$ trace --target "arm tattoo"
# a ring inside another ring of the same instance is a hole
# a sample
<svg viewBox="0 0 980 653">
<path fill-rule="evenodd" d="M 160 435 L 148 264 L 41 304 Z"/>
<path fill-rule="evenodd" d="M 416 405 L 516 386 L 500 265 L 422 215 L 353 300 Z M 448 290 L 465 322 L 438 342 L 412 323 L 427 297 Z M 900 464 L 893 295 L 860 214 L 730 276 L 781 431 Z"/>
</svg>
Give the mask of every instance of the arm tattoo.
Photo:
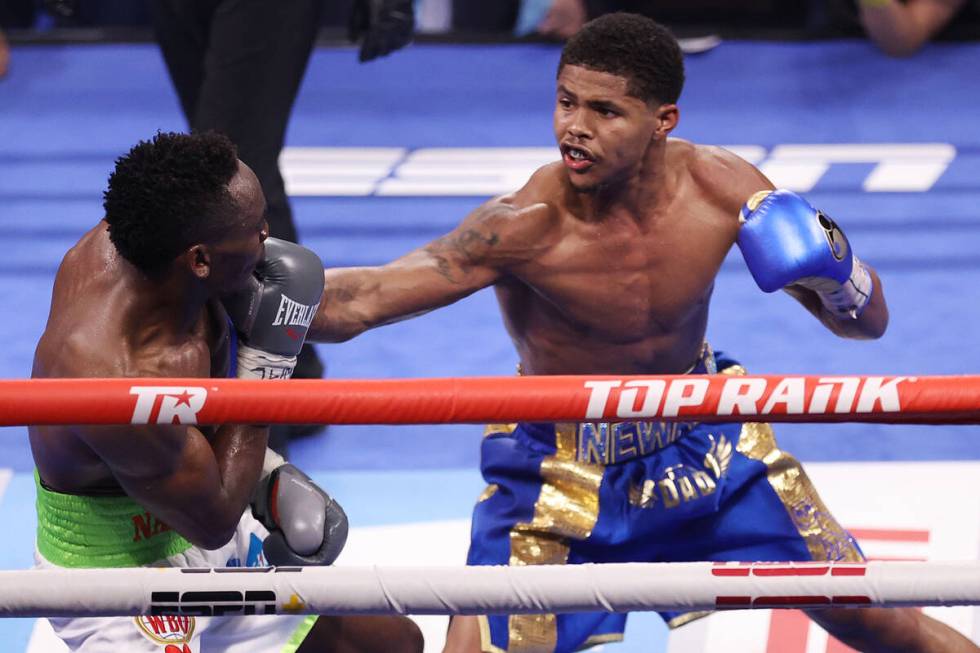
<svg viewBox="0 0 980 653">
<path fill-rule="evenodd" d="M 461 260 L 470 265 L 475 265 L 485 260 L 489 250 L 499 243 L 499 237 L 495 232 L 485 233 L 471 227 L 457 234 L 451 234 L 435 240 L 424 248 L 436 263 L 440 275 L 450 282 L 457 285 L 462 283 L 465 271 L 452 259 Z"/>
<path fill-rule="evenodd" d="M 486 235 L 474 229 L 470 229 L 463 232 L 454 238 L 454 243 L 457 249 L 466 259 L 471 264 L 475 264 L 485 257 L 489 250 L 499 242 L 497 234 L 492 232 Z"/>
<path fill-rule="evenodd" d="M 424 249 L 431 255 L 436 263 L 439 274 L 451 283 L 456 284 L 460 283 L 460 280 L 454 278 L 452 266 L 446 257 L 438 253 L 438 249 L 435 243 L 429 245 Z"/>
<path fill-rule="evenodd" d="M 330 304 L 346 304 L 355 300 L 361 284 L 339 285 L 335 285 L 331 284 L 324 289 L 324 302 Z"/>
</svg>

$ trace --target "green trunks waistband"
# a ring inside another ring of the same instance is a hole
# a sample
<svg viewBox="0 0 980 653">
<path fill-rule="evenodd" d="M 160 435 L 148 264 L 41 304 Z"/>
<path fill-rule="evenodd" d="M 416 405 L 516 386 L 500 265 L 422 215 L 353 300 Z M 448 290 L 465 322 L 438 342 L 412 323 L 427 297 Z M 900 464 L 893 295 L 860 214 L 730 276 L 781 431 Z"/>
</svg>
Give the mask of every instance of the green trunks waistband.
<svg viewBox="0 0 980 653">
<path fill-rule="evenodd" d="M 38 550 L 45 559 L 58 566 L 78 568 L 83 567 L 96 568 L 144 566 L 183 552 L 192 547 L 190 543 L 127 496 L 86 496 L 60 493 L 44 487 L 35 469 L 37 496 L 36 506 L 38 519 L 37 542 Z"/>
</svg>

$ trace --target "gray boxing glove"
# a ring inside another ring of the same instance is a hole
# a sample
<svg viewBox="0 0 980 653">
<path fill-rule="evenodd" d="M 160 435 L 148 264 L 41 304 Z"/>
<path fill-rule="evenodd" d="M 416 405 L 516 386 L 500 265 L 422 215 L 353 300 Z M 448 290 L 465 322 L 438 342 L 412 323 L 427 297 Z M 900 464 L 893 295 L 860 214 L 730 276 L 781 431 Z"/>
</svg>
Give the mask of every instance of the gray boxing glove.
<svg viewBox="0 0 980 653">
<path fill-rule="evenodd" d="M 336 559 L 345 545 L 348 533 L 348 521 L 343 509 L 305 474 L 270 450 L 266 456 L 266 467 L 274 466 L 277 461 L 283 462 L 260 480 L 253 498 L 252 507 L 253 514 L 271 532 L 262 545 L 268 563 L 277 566 L 329 565 Z"/>
<path fill-rule="evenodd" d="M 270 379 L 289 379 L 296 364 L 296 355 L 301 348 L 320 301 L 324 286 L 323 266 L 319 256 L 310 250 L 297 244 L 269 237 L 265 242 L 265 257 L 258 265 L 246 289 L 223 298 L 223 303 L 234 326 L 240 335 L 238 350 L 238 377 Z"/>
</svg>

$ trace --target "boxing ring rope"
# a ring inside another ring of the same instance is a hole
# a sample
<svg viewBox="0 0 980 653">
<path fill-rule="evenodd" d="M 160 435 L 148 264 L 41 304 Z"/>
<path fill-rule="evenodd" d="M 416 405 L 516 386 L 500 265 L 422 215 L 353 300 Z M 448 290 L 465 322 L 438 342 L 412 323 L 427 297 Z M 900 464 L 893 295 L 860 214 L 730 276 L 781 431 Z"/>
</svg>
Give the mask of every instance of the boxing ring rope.
<svg viewBox="0 0 980 653">
<path fill-rule="evenodd" d="M 549 376 L 444 378 L 374 380 L 294 380 L 283 382 L 229 379 L 157 379 L 151 378 L 0 380 L 0 425 L 196 423 L 201 424 L 251 423 L 408 424 L 659 419 L 710 422 L 858 422 L 964 424 L 980 424 L 980 376 L 788 376 L 668 375 L 660 376 Z"/>
<path fill-rule="evenodd" d="M 76 616 L 298 614 L 504 614 L 589 611 L 685 611 L 722 609 L 980 605 L 980 563 L 876 562 L 863 563 L 644 563 L 508 567 L 348 567 L 188 569 L 168 568 L 0 570 L 0 617 Z M 715 422 L 858 422 L 980 424 L 980 376 L 783 376 L 667 375 L 663 376 L 555 376 L 372 380 L 316 380 L 266 381 L 204 378 L 54 379 L 0 381 L 0 425 L 57 424 L 161 424 L 288 423 L 389 424 L 544 421 L 607 421 L 645 419 Z"/>
<path fill-rule="evenodd" d="M 0 617 L 173 615 L 220 616 L 251 614 L 505 614 L 596 611 L 621 612 L 648 610 L 669 611 L 832 607 L 980 605 L 980 563 L 867 562 L 863 563 L 632 563 L 502 567 L 319 567 L 199 569 L 55 569 L 0 572 Z"/>
</svg>

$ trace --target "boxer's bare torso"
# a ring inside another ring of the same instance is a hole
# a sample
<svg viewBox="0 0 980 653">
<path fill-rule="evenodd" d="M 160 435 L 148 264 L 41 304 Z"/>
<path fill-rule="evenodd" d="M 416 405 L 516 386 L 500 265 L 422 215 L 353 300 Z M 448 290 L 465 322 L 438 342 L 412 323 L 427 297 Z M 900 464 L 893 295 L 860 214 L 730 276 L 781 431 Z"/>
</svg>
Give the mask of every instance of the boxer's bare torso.
<svg viewBox="0 0 980 653">
<path fill-rule="evenodd" d="M 255 175 L 242 163 L 227 186 L 234 217 L 212 242 L 190 248 L 157 274 L 145 273 L 122 257 L 110 239 L 105 220 L 92 229 L 66 254 L 56 277 L 48 323 L 35 351 L 33 378 L 86 377 L 206 377 L 227 375 L 229 360 L 229 331 L 226 314 L 216 297 L 244 286 L 264 254 L 263 242 L 267 235 L 264 198 Z M 210 549 L 229 541 L 256 484 L 266 448 L 267 427 L 251 425 L 225 425 L 214 428 L 180 425 L 110 426 L 74 425 L 29 427 L 32 451 L 42 483 L 55 491 L 79 494 L 125 493 L 192 542 Z"/>
<path fill-rule="evenodd" d="M 203 377 L 227 375 L 229 361 L 229 332 L 226 314 L 219 302 L 172 302 L 120 258 L 108 237 L 105 223 L 101 223 L 82 238 L 65 256 L 55 281 L 48 324 L 36 350 L 32 374 L 33 378 L 86 377 Z M 104 429 L 102 437 L 94 436 L 90 427 L 81 435 L 77 426 L 31 426 L 30 436 L 38 471 L 48 486 L 66 492 L 121 491 L 111 469 L 96 449 L 107 447 L 128 449 L 132 454 L 125 457 L 127 466 L 159 465 L 159 456 L 174 444 L 162 433 L 150 441 L 139 442 L 119 429 Z"/>
<path fill-rule="evenodd" d="M 383 267 L 328 270 L 325 299 L 310 338 L 336 341 L 370 327 L 450 303 L 482 287 L 494 285 L 505 322 L 526 374 L 675 373 L 688 370 L 698 358 L 703 342 L 714 279 L 738 232 L 738 210 L 746 197 L 770 184 L 752 167 L 724 150 L 672 139 L 663 146 L 663 167 L 654 170 L 627 196 L 581 193 L 571 185 L 561 162 L 538 169 L 522 190 L 479 207 L 455 231 Z"/>
<path fill-rule="evenodd" d="M 567 65 L 559 73 L 554 127 L 563 161 L 540 168 L 521 190 L 478 207 L 451 233 L 384 266 L 327 270 L 325 295 L 309 335 L 312 340 L 341 341 L 368 329 L 444 306 L 487 286 L 495 286 L 506 324 L 526 374 L 682 373 L 692 368 L 702 348 L 714 278 L 738 234 L 740 208 L 752 194 L 774 187 L 755 167 L 724 149 L 667 138 L 677 121 L 677 106 L 667 103 L 655 108 L 631 94 L 625 77 Z M 850 337 L 872 337 L 884 306 L 880 297 L 873 299 L 861 320 L 845 323 L 825 314 L 815 293 L 800 286 L 786 289 L 833 332 Z"/>
</svg>

